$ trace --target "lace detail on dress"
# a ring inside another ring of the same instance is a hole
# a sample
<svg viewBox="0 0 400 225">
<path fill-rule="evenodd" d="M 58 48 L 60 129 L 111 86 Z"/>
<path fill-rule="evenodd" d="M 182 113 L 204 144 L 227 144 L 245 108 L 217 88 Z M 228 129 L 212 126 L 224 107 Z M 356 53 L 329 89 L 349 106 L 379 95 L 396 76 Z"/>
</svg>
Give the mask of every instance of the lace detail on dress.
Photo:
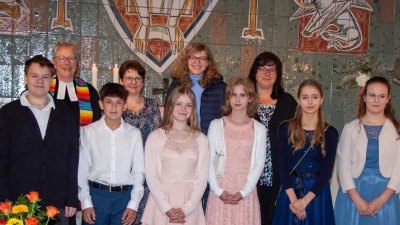
<svg viewBox="0 0 400 225">
<path fill-rule="evenodd" d="M 253 126 L 255 121 L 251 120 L 248 124 L 240 126 L 234 125 L 225 117 L 222 117 L 225 123 L 224 131 L 224 135 L 226 147 L 226 166 L 224 176 L 217 177 L 219 187 L 231 194 L 237 193 L 245 187 L 247 183 L 247 179 L 250 170 L 252 151 L 255 136 Z M 207 225 L 260 225 L 261 223 L 260 206 L 257 195 L 256 189 L 254 189 L 250 195 L 242 200 L 236 205 L 224 204 L 214 193 L 210 192 L 208 202 L 206 214 Z"/>
<path fill-rule="evenodd" d="M 263 173 L 262 172 L 259 182 L 260 180 L 260 185 L 271 186 L 272 186 L 273 174 L 272 159 L 271 146 L 269 136 L 269 127 L 268 129 L 269 122 L 273 114 L 276 107 L 276 104 L 267 105 L 263 104 L 259 104 L 258 110 L 258 114 L 260 118 L 262 124 L 266 127 L 267 131 L 266 146 L 266 158 Z"/>
<path fill-rule="evenodd" d="M 196 168 L 199 155 L 198 146 L 195 136 L 193 132 L 186 141 L 178 141 L 171 138 L 167 139 L 167 140 L 161 153 L 161 160 L 162 164 L 161 175 L 163 181 L 174 182 L 194 182 L 194 176 Z"/>
<path fill-rule="evenodd" d="M 364 123 L 364 128 L 366 132 L 368 140 L 369 139 L 371 139 L 378 140 L 380 132 L 381 132 L 383 125 L 377 126 L 373 126 L 365 125 Z"/>
<path fill-rule="evenodd" d="M 251 119 L 249 123 L 242 126 L 238 126 L 231 123 L 226 117 L 222 117 L 225 123 L 224 132 L 224 137 L 226 148 L 226 160 L 225 173 L 230 173 L 238 175 L 242 175 L 247 177 L 250 169 L 250 163 L 239 163 L 239 158 L 241 162 L 251 162 L 251 157 L 254 140 L 254 132 L 253 125 L 254 121 Z"/>
</svg>

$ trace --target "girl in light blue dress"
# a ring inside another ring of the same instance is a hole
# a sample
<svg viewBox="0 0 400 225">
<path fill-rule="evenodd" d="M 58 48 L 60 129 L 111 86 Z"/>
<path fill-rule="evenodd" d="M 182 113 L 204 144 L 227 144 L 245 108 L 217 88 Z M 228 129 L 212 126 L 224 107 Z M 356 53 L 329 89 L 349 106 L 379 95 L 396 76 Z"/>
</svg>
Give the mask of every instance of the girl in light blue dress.
<svg viewBox="0 0 400 225">
<path fill-rule="evenodd" d="M 346 124 L 343 130 L 338 147 L 338 161 L 337 163 L 340 186 L 336 201 L 334 212 L 337 225 L 400 225 L 400 201 L 399 196 L 394 193 L 400 191 L 400 141 L 399 137 L 400 133 L 400 124 L 394 116 L 394 111 L 390 102 L 390 86 L 388 81 L 382 77 L 373 77 L 366 84 L 363 94 L 364 101 L 361 110 L 361 117 Z"/>
</svg>

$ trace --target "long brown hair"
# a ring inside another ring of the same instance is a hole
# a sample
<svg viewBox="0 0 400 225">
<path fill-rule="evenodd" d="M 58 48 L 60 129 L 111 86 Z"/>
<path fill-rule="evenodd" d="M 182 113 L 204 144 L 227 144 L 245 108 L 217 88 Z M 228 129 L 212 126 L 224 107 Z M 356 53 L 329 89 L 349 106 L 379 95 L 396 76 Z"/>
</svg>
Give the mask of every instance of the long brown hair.
<svg viewBox="0 0 400 225">
<path fill-rule="evenodd" d="M 184 85 L 188 87 L 192 87 L 193 83 L 190 78 L 189 74 L 188 59 L 189 56 L 198 52 L 205 51 L 207 55 L 208 59 L 208 65 L 199 81 L 200 86 L 205 87 L 213 80 L 223 77 L 219 73 L 217 65 L 210 50 L 204 43 L 198 42 L 194 42 L 187 45 L 178 56 L 173 65 L 171 69 L 171 77 L 177 79 L 180 85 Z"/>
<path fill-rule="evenodd" d="M 221 107 L 221 113 L 223 116 L 227 116 L 231 114 L 232 112 L 232 108 L 230 104 L 230 99 L 232 95 L 235 86 L 242 85 L 244 91 L 249 98 L 249 102 L 247 106 L 247 115 L 252 118 L 257 111 L 259 103 L 259 101 L 254 85 L 248 78 L 244 77 L 235 77 L 231 79 L 230 79 L 226 89 L 225 97 L 225 101 L 226 101 L 225 105 Z"/>
<path fill-rule="evenodd" d="M 189 87 L 181 85 L 175 88 L 174 88 L 169 97 L 165 107 L 162 121 L 159 127 L 163 129 L 168 133 L 171 128 L 172 128 L 173 124 L 173 114 L 172 112 L 179 97 L 183 95 L 186 95 L 191 99 L 192 103 L 192 112 L 188 120 L 188 124 L 192 132 L 197 131 L 199 131 L 197 116 L 196 109 L 196 100 L 195 95 Z"/>
<path fill-rule="evenodd" d="M 299 103 L 297 106 L 294 118 L 289 121 L 289 125 L 288 134 L 290 136 L 290 140 L 293 145 L 294 152 L 304 147 L 306 143 L 306 136 L 302 124 L 302 109 Z M 312 137 L 311 144 L 312 148 L 314 148 L 314 144 L 317 143 L 321 144 L 321 152 L 324 158 L 326 154 L 325 147 L 325 135 L 324 131 L 328 126 L 324 119 L 323 110 L 322 104 L 318 110 L 318 121 L 314 132 Z M 297 96 L 299 100 L 301 92 L 304 87 L 309 86 L 316 88 L 323 98 L 323 94 L 321 86 L 317 81 L 311 79 L 307 79 L 300 84 Z"/>
<path fill-rule="evenodd" d="M 395 112 L 391 103 L 391 98 L 390 98 L 384 109 L 384 115 L 392 122 L 399 137 L 400 139 L 400 125 L 399 121 L 395 118 Z M 390 97 L 390 86 L 389 82 L 386 78 L 382 77 L 371 77 L 366 83 L 365 87 L 363 91 L 363 95 L 364 99 L 365 99 L 369 85 L 376 83 L 379 83 L 385 85 L 388 89 L 388 94 Z M 365 101 L 363 101 L 361 107 L 361 114 L 359 118 L 358 118 L 361 125 L 362 118 L 365 116 L 366 112 L 366 105 Z"/>
</svg>

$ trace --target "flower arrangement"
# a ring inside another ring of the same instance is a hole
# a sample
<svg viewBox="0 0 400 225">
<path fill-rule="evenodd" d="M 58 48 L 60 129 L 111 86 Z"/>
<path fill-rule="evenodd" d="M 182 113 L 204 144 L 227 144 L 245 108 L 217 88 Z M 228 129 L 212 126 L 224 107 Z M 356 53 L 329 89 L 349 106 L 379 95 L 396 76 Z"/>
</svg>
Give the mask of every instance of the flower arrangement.
<svg viewBox="0 0 400 225">
<path fill-rule="evenodd" d="M 370 77 L 377 76 L 384 76 L 384 72 L 377 69 L 381 61 L 374 60 L 376 59 L 367 53 L 362 55 L 357 55 L 355 59 L 348 61 L 348 68 L 344 68 L 339 69 L 339 68 L 334 69 L 334 72 L 341 74 L 347 74 L 342 78 L 341 82 L 341 86 L 337 87 L 339 89 L 351 89 L 357 87 L 364 87 L 366 82 Z"/>
<path fill-rule="evenodd" d="M 333 69 L 334 72 L 345 75 L 341 80 L 341 85 L 336 88 L 339 89 L 352 89 L 358 87 L 364 87 L 367 80 L 372 77 L 377 76 L 381 76 L 386 78 L 394 84 L 400 85 L 400 77 L 399 70 L 395 68 L 399 66 L 397 65 L 393 68 L 389 68 L 385 69 L 379 66 L 381 62 L 373 57 L 369 53 L 361 55 L 356 55 L 355 59 L 349 60 L 347 68 L 337 68 Z"/>
<path fill-rule="evenodd" d="M 7 201 L 0 204 L 0 220 L 0 224 L 11 225 L 47 225 L 51 219 L 53 219 L 59 212 L 57 208 L 53 206 L 47 206 L 46 212 L 40 210 L 40 207 L 37 203 L 40 201 L 38 192 L 32 191 L 25 195 L 26 196 L 21 195 L 17 200 L 13 206 L 13 202 Z"/>
</svg>

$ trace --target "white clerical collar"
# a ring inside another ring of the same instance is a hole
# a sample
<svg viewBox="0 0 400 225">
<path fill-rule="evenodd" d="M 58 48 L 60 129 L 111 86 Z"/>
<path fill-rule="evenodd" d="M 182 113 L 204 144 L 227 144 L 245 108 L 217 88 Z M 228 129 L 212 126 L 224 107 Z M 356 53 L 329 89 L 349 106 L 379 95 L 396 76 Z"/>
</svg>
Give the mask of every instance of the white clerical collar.
<svg viewBox="0 0 400 225">
<path fill-rule="evenodd" d="M 70 101 L 78 101 L 78 98 L 76 94 L 74 84 L 72 81 L 67 83 L 63 81 L 59 80 L 58 91 L 57 95 L 57 99 L 61 99 L 61 100 L 65 99 L 65 95 L 66 89 L 67 89 Z"/>
</svg>

